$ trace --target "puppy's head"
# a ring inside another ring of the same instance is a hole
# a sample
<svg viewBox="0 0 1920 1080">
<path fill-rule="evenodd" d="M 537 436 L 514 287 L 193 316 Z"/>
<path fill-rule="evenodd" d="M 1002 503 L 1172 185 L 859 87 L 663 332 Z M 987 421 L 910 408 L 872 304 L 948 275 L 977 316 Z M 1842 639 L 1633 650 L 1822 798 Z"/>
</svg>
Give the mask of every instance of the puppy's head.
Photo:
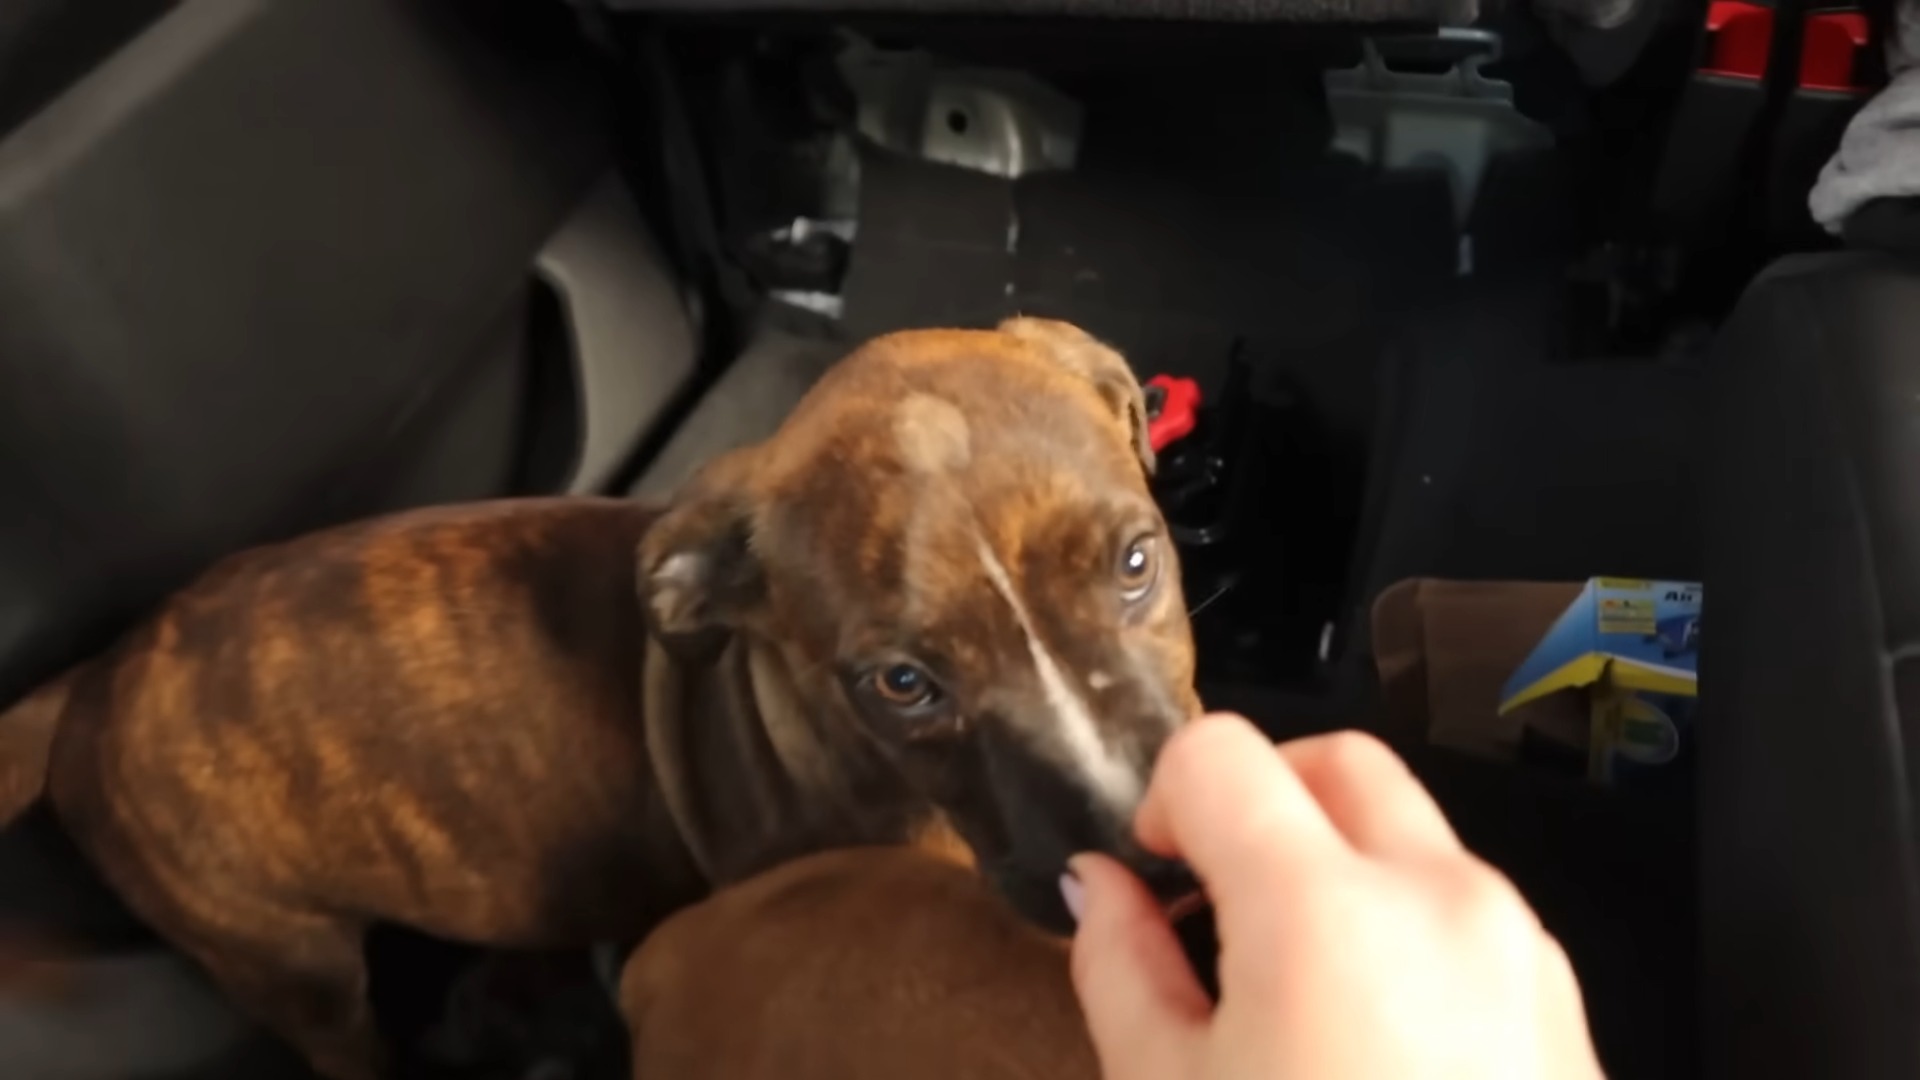
<svg viewBox="0 0 1920 1080">
<path fill-rule="evenodd" d="M 1153 467 L 1141 388 L 1119 355 L 1070 324 L 1015 318 L 992 332 L 932 331 L 895 334 L 870 343 L 832 369 L 770 440 L 719 458 L 693 480 L 643 544 L 640 571 L 654 632 L 682 655 L 710 650 L 739 633 L 780 651 L 809 712 L 827 720 L 834 736 L 876 744 L 959 831 L 985 871 L 1029 917 L 1064 926 L 1056 883 L 1068 856 L 1083 849 L 1112 853 L 1152 877 L 1166 869 L 1135 846 L 1130 825 L 1159 747 L 1197 710 L 1192 642 L 1174 549 L 1146 484 Z"/>
</svg>

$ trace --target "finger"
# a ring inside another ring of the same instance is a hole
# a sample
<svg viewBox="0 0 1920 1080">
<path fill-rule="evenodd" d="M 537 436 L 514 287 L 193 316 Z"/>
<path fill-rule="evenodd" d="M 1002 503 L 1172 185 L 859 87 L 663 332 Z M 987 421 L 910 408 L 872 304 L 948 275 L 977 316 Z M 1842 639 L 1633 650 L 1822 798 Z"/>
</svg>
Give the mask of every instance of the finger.
<svg viewBox="0 0 1920 1080">
<path fill-rule="evenodd" d="M 1423 857 L 1460 852 L 1463 846 L 1437 803 L 1397 754 L 1377 738 L 1357 731 L 1343 731 L 1281 743 L 1279 750 L 1320 805 L 1327 817 L 1357 850 L 1380 859 Z"/>
<path fill-rule="evenodd" d="M 1135 832 L 1142 845 L 1157 854 L 1184 859 L 1205 884 L 1210 898 L 1223 915 L 1235 892 L 1271 900 L 1270 890 L 1331 854 L 1351 850 L 1299 776 L 1266 737 L 1241 717 L 1215 714 L 1188 723 L 1170 738 L 1157 759 L 1148 792 L 1135 818 Z"/>
<path fill-rule="evenodd" d="M 1080 922 L 1072 943 L 1072 978 L 1106 1079 L 1192 1075 L 1199 1040 L 1208 1023 L 1212 1007 L 1158 905 L 1136 877 L 1108 857 L 1089 854 L 1074 857 L 1070 866 L 1080 889 Z"/>
<path fill-rule="evenodd" d="M 1541 1010 L 1539 1021 L 1541 1062 L 1539 1075 L 1557 1080 L 1605 1080 L 1593 1045 L 1578 979 L 1563 948 L 1546 930 L 1542 929 L 1535 998 Z"/>
</svg>

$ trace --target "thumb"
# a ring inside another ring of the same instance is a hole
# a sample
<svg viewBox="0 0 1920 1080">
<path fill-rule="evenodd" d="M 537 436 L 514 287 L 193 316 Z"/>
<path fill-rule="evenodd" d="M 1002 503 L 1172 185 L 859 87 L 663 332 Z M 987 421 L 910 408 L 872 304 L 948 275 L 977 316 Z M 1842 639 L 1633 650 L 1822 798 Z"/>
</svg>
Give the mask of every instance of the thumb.
<svg viewBox="0 0 1920 1080">
<path fill-rule="evenodd" d="M 1106 1080 L 1194 1075 L 1199 1040 L 1210 1019 L 1211 1005 L 1162 911 L 1138 879 L 1111 858 L 1085 853 L 1070 861 L 1070 879 L 1063 879 L 1063 890 L 1078 891 L 1079 925 L 1072 944 L 1072 977 Z"/>
</svg>

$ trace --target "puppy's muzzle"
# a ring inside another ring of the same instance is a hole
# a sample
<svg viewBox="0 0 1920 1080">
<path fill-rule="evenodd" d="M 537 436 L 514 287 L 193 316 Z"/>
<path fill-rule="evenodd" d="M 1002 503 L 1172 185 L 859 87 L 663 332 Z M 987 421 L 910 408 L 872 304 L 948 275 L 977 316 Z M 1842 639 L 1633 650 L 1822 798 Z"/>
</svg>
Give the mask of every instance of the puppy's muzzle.
<svg viewBox="0 0 1920 1080">
<path fill-rule="evenodd" d="M 1149 855 L 1144 855 L 1137 858 L 1123 858 L 1122 862 L 1139 877 L 1150 893 L 1167 912 L 1170 918 L 1177 919 L 1198 909 L 1205 904 L 1204 894 L 1197 876 L 1182 861 Z"/>
</svg>

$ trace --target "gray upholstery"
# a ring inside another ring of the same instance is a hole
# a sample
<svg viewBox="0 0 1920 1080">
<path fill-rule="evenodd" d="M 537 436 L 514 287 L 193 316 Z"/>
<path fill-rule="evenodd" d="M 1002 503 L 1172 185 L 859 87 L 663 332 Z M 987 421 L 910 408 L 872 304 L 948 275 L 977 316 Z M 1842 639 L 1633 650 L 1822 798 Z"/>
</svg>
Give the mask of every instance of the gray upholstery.
<svg viewBox="0 0 1920 1080">
<path fill-rule="evenodd" d="M 537 254 L 608 162 L 568 66 L 533 51 L 505 54 L 451 15 L 468 1 L 395 4 L 387 0 L 184 0 L 114 52 L 93 47 L 84 64 L 23 87 L 0 76 L 0 106 L 33 113 L 0 134 L 0 709 L 64 665 L 109 641 L 122 625 L 220 556 L 242 546 L 392 507 L 504 493 L 520 435 L 526 379 L 525 314 Z M 0 1074 L 11 1080 L 294 1076 L 182 963 L 148 946 L 41 811 L 0 833 L 0 931 L 53 932 L 83 951 L 78 999 L 0 1002 Z M 63 22 L 0 23 L 40 47 Z"/>
<path fill-rule="evenodd" d="M 1916 769 L 1920 769 L 1920 462 L 1920 361 L 1914 326 L 1920 307 L 1920 266 L 1881 256 L 1849 254 L 1788 260 L 1752 285 L 1715 348 L 1704 472 L 1708 630 L 1703 641 L 1698 810 L 1704 1064 L 1708 1077 L 1920 1077 L 1920 850 L 1916 850 Z"/>
<path fill-rule="evenodd" d="M 416 456 L 440 420 L 472 415 L 475 403 L 441 409 L 525 293 L 535 253 L 596 174 L 603 156 L 568 101 L 536 87 L 535 74 L 492 63 L 429 5 L 362 0 L 189 0 L 0 143 L 0 452 L 0 703 L 9 701 L 221 553 L 262 539 L 382 508 L 397 458 Z M 409 486 L 408 500 L 479 496 L 504 478 L 488 471 Z M 493 443 L 512 443 L 496 422 Z"/>
</svg>

